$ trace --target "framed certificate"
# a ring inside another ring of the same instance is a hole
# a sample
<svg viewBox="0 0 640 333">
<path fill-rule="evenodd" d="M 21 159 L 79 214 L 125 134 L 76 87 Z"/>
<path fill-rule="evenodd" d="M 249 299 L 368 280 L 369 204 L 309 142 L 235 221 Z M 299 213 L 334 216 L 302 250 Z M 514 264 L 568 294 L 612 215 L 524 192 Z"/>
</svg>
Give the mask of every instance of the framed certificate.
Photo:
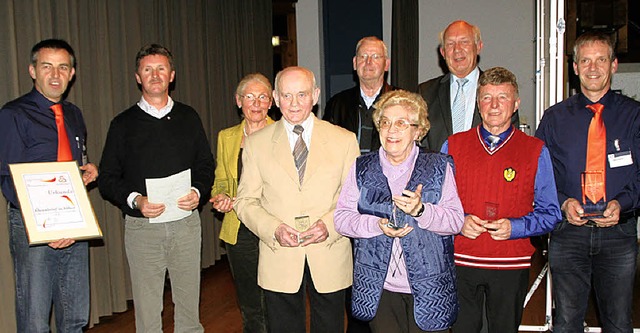
<svg viewBox="0 0 640 333">
<path fill-rule="evenodd" d="M 74 160 L 70 162 L 50 162 L 11 164 L 9 166 L 20 205 L 30 246 L 31 245 L 48 243 L 63 238 L 68 238 L 78 240 L 102 237 L 102 233 L 82 180 L 78 166 Z"/>
</svg>

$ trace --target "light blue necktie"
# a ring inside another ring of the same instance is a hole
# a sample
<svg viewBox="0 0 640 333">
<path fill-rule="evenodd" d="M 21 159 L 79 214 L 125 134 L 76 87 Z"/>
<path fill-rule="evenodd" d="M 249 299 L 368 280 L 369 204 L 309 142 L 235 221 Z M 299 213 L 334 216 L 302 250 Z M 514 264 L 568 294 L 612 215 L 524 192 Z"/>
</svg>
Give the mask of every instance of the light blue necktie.
<svg viewBox="0 0 640 333">
<path fill-rule="evenodd" d="M 452 123 L 453 133 L 460 132 L 464 130 L 465 117 L 465 99 L 463 89 L 464 85 L 469 81 L 465 78 L 457 79 L 458 87 L 452 106 Z"/>
<path fill-rule="evenodd" d="M 499 136 L 489 135 L 487 138 L 490 144 L 490 150 L 493 151 L 497 146 L 500 140 L 500 138 Z"/>
</svg>

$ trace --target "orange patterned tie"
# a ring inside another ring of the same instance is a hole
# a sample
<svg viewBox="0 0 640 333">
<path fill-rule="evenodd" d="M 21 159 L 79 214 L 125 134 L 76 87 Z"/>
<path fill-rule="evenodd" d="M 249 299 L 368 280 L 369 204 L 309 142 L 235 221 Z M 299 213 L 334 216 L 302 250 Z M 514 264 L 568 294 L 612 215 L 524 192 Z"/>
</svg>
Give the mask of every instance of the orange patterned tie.
<svg viewBox="0 0 640 333">
<path fill-rule="evenodd" d="M 605 170 L 606 172 L 606 129 L 602 117 L 603 105 L 598 103 L 585 106 L 595 113 L 588 128 L 588 136 L 586 162 L 586 172 L 601 172 L 603 183 L 598 186 L 594 186 L 594 191 L 588 191 L 586 195 L 594 204 L 605 197 L 605 192 L 604 179 L 606 179 Z"/>
<path fill-rule="evenodd" d="M 70 147 L 68 136 L 64 124 L 63 109 L 61 104 L 54 104 L 49 108 L 54 112 L 55 118 L 58 134 L 58 144 L 57 161 L 72 161 L 73 159 Z"/>
</svg>

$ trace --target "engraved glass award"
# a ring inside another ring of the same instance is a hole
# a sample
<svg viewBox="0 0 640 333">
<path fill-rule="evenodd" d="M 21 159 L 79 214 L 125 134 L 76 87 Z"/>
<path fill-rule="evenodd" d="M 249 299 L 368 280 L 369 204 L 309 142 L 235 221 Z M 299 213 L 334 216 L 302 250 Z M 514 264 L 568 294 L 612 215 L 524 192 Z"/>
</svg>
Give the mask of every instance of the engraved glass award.
<svg viewBox="0 0 640 333">
<path fill-rule="evenodd" d="M 581 218 L 586 219 L 600 218 L 604 217 L 603 213 L 607 205 L 604 171 L 586 171 L 581 173 L 582 199 L 584 213 Z"/>
</svg>

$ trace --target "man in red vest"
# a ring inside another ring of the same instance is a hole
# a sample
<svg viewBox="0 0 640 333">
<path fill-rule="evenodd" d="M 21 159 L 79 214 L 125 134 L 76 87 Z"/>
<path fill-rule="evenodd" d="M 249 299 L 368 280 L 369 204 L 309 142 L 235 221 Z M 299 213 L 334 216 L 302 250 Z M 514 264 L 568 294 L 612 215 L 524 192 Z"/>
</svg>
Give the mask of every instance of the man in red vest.
<svg viewBox="0 0 640 333">
<path fill-rule="evenodd" d="M 541 140 L 526 135 L 511 125 L 511 118 L 518 108 L 520 102 L 515 75 L 506 69 L 497 66 L 486 71 L 479 77 L 477 99 L 482 122 L 479 126 L 450 136 L 441 149 L 449 153 L 454 159 L 458 192 L 466 215 L 461 234 L 456 236 L 454 246 L 460 312 L 452 331 L 468 333 L 480 332 L 483 324 L 482 313 L 487 312 L 488 332 L 517 333 L 522 315 L 524 299 L 527 291 L 530 262 L 534 249 L 528 238 L 550 232 L 561 217 L 549 152 Z"/>
</svg>

